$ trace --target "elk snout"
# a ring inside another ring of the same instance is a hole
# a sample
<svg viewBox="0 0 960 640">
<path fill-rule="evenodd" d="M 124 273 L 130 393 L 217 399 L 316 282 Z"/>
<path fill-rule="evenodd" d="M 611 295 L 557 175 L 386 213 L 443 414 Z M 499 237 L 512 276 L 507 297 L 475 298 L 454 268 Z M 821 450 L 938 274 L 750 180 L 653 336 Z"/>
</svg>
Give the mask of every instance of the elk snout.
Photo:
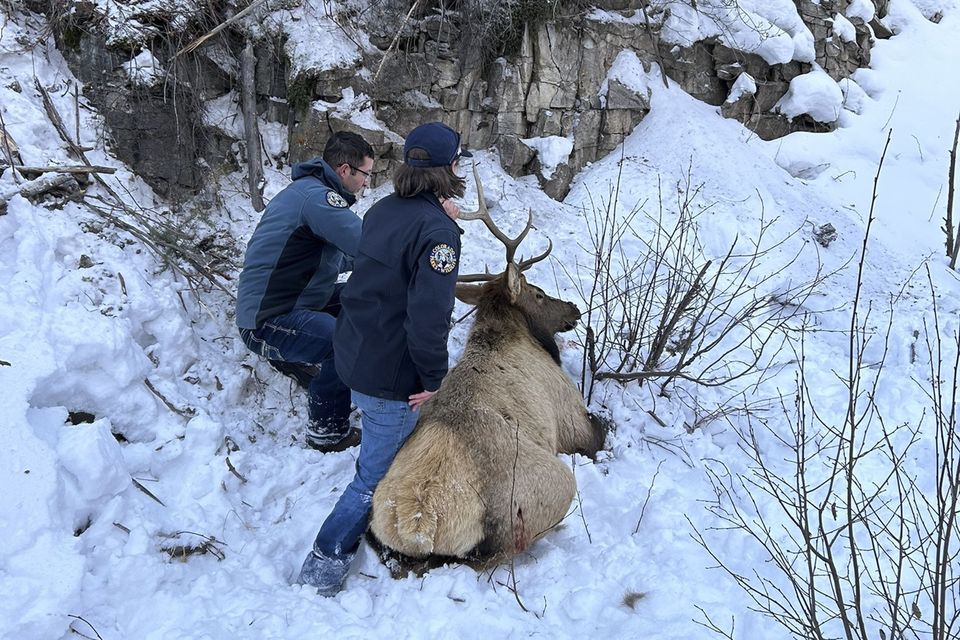
<svg viewBox="0 0 960 640">
<path fill-rule="evenodd" d="M 568 331 L 573 329 L 576 327 L 577 323 L 581 316 L 581 312 L 575 304 L 567 302 L 568 309 L 565 319 L 566 321 L 562 330 L 563 331 Z"/>
</svg>

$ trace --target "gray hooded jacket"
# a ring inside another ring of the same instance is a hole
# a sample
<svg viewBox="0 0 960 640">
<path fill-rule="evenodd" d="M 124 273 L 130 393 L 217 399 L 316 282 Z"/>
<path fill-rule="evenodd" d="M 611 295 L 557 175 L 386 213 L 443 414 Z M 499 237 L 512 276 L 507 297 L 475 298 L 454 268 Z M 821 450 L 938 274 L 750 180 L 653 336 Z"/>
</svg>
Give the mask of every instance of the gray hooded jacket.
<svg viewBox="0 0 960 640">
<path fill-rule="evenodd" d="M 348 207 L 356 201 L 354 195 L 346 191 L 337 175 L 320 157 L 293 166 L 292 174 L 293 182 L 274 197 L 266 208 L 248 244 L 242 271 L 239 279 L 236 312 L 236 322 L 239 328 L 258 329 L 267 319 L 298 309 L 322 310 L 330 298 L 339 273 L 352 269 L 352 260 L 356 254 L 361 231 L 361 219 Z"/>
</svg>

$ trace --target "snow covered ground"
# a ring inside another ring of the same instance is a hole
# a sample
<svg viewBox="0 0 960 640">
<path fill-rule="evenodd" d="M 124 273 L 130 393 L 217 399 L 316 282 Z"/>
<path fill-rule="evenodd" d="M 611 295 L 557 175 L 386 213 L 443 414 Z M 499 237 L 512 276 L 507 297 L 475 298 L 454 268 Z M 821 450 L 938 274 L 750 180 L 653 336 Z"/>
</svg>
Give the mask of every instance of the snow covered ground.
<svg viewBox="0 0 960 640">
<path fill-rule="evenodd" d="M 73 202 L 54 210 L 13 195 L 0 222 L 0 525 L 0 635 L 12 638 L 358 638 L 612 637 L 707 638 L 702 609 L 737 638 L 787 638 L 785 630 L 750 609 L 750 602 L 691 536 L 691 524 L 708 535 L 713 551 L 744 571 L 772 575 L 763 551 L 735 532 L 722 532 L 704 503 L 714 497 L 708 471 L 722 465 L 734 475 L 750 467 L 730 423 L 722 419 L 699 423 L 689 401 L 716 407 L 737 390 L 684 387 L 686 403 L 633 385 L 600 384 L 592 408 L 612 415 L 617 427 L 598 463 L 572 457 L 580 493 L 567 519 L 508 567 L 482 573 L 456 565 L 396 581 L 364 546 L 341 594 L 328 600 L 290 582 L 323 519 L 352 475 L 355 450 L 325 456 L 302 445 L 306 409 L 302 391 L 247 352 L 234 331 L 230 299 L 219 292 L 204 296 L 202 305 L 147 250 Z M 515 233 L 532 206 L 537 229 L 523 245 L 528 255 L 553 239 L 553 258 L 532 269 L 531 280 L 572 300 L 577 288 L 557 265 L 587 265 L 581 210 L 616 191 L 621 212 L 642 204 L 645 213 L 656 214 L 658 186 L 670 204 L 688 176 L 700 189 L 700 235 L 708 257 L 721 256 L 736 237 L 755 237 L 762 219 L 772 221 L 775 238 L 804 228 L 770 256 L 768 289 L 845 267 L 806 301 L 821 330 L 806 337 L 806 374 L 822 415 L 842 421 L 846 398 L 834 372 L 846 363 L 849 314 L 873 182 L 889 130 L 893 133 L 883 168 L 862 294 L 881 308 L 905 286 L 877 399 L 888 422 L 917 422 L 928 404 L 920 384 L 926 374 L 914 337 L 932 311 L 923 265 L 929 265 L 945 330 L 956 329 L 960 286 L 942 251 L 948 157 L 960 101 L 954 61 L 960 60 L 960 11 L 953 0 L 893 0 L 886 24 L 898 34 L 874 47 L 872 66 L 853 77 L 863 94 L 831 134 L 797 134 L 768 143 L 677 89 L 650 81 L 652 110 L 619 150 L 581 172 L 564 204 L 547 199 L 531 178 L 514 180 L 501 171 L 492 152 L 476 154 L 493 215 Z M 61 113 L 73 117 L 72 76 L 36 20 L 0 18 L 0 111 L 26 165 L 72 163 L 45 113 L 32 76 L 49 89 Z M 82 108 L 81 143 L 94 163 L 118 167 L 108 182 L 143 206 L 164 206 L 141 181 L 103 150 L 99 116 Z M 224 177 L 214 223 L 243 243 L 256 222 L 237 174 Z M 502 250 L 477 223 L 465 223 L 463 272 L 501 267 Z M 750 396 L 758 400 L 793 394 L 796 365 L 784 352 L 777 372 Z M 562 357 L 570 376 L 578 377 L 581 354 L 575 337 L 566 335 Z M 816 246 L 807 230 L 830 222 L 839 236 L 827 249 Z M 451 359 L 461 353 L 469 323 L 460 323 L 451 335 Z M 268 171 L 268 198 L 285 185 L 285 172 Z M 764 415 L 776 433 L 789 430 L 775 406 Z M 800 249 L 802 258 L 780 274 L 781 261 Z M 15 186 L 9 169 L 0 178 L 4 195 Z M 383 187 L 361 200 L 361 212 L 386 191 Z M 768 14 L 790 40 L 789 20 Z M 185 556 L 184 547 L 203 545 L 208 553 Z M 926 447 L 916 468 L 933 465 Z M 923 17 L 942 10 L 939 25 Z M 778 452 L 773 437 L 760 446 Z"/>
</svg>

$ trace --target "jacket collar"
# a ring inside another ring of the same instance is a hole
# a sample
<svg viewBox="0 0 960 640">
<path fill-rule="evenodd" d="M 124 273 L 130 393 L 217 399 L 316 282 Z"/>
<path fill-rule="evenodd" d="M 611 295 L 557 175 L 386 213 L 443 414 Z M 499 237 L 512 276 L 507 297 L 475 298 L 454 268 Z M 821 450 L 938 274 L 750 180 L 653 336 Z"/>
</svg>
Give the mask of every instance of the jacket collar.
<svg viewBox="0 0 960 640">
<path fill-rule="evenodd" d="M 307 161 L 299 163 L 293 166 L 291 176 L 294 181 L 306 176 L 310 176 L 320 180 L 324 184 L 338 193 L 346 200 L 350 207 L 356 202 L 356 196 L 352 193 L 346 190 L 340 178 L 330 166 L 321 158 L 318 157 Z"/>
<path fill-rule="evenodd" d="M 433 205 L 443 217 L 452 223 L 458 230 L 461 235 L 465 232 L 457 223 L 457 222 L 449 217 L 444 209 L 437 196 L 432 192 L 422 192 L 416 197 L 422 197 Z"/>
</svg>

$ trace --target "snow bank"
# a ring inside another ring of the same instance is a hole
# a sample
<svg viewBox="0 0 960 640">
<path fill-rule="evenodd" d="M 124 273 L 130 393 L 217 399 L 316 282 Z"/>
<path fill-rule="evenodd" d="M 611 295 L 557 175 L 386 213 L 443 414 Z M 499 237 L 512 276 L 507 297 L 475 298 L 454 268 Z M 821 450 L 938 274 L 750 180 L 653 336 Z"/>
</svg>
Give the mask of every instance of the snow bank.
<svg viewBox="0 0 960 640">
<path fill-rule="evenodd" d="M 542 175 L 547 180 L 551 179 L 557 167 L 562 163 L 566 162 L 573 150 L 573 141 L 568 138 L 556 136 L 521 139 L 524 144 L 535 151 L 540 162 Z"/>
<path fill-rule="evenodd" d="M 687 3 L 670 3 L 670 14 L 664 22 L 661 32 L 662 37 L 665 42 L 688 46 L 698 41 L 714 37 L 729 47 L 758 55 L 770 64 L 786 63 L 792 60 L 812 62 L 815 56 L 813 36 L 800 17 L 793 2 L 786 0 L 743 0 L 734 4 L 723 0 L 706 0 L 697 3 L 696 8 Z"/>
<path fill-rule="evenodd" d="M 837 82 L 816 65 L 813 70 L 808 73 L 795 77 L 790 83 L 788 91 L 778 102 L 774 109 L 792 119 L 803 114 L 807 114 L 818 122 L 827 123 L 835 122 L 839 117 L 844 100 L 843 93 Z"/>
</svg>

